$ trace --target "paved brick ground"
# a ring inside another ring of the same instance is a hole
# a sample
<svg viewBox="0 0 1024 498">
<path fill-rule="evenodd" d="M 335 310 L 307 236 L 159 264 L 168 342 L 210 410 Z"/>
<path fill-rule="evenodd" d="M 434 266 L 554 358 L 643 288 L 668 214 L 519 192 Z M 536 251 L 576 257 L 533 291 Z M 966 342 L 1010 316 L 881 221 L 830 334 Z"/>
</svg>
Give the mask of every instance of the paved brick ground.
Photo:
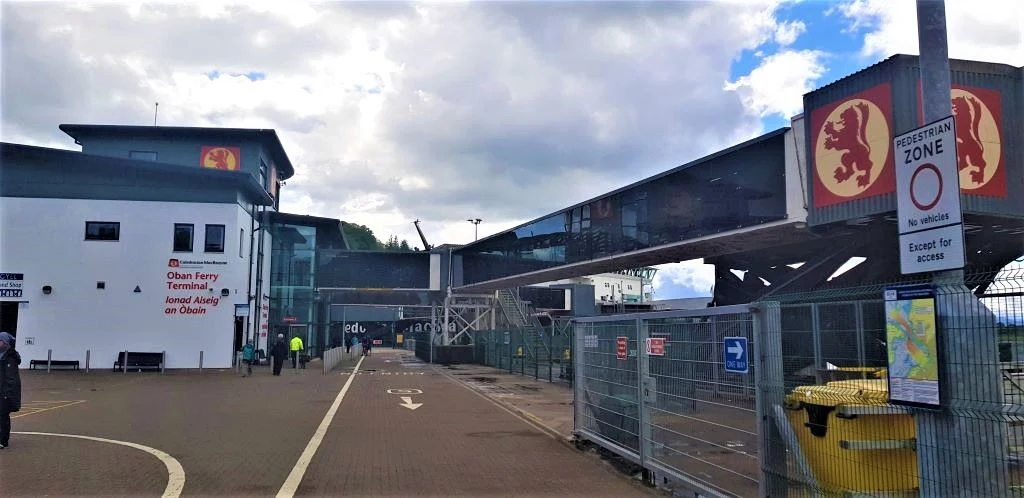
<svg viewBox="0 0 1024 498">
<path fill-rule="evenodd" d="M 298 489 L 298 495 L 357 496 L 641 496 L 655 493 L 628 481 L 598 460 L 575 452 L 429 366 L 413 362 L 407 353 L 380 349 L 363 364 Z M 183 496 L 266 496 L 276 494 L 350 373 L 340 371 L 324 377 L 319 370 L 285 371 L 283 377 L 273 377 L 265 366 L 249 379 L 230 371 L 143 373 L 26 372 L 24 376 L 26 409 L 14 418 L 14 430 L 89 435 L 145 445 L 166 452 L 178 460 L 187 474 Z M 159 496 L 167 483 L 167 472 L 157 459 L 139 450 L 105 443 L 46 436 L 14 434 L 11 448 L 0 452 L 0 472 L 5 496 L 84 495 Z M 388 389 L 420 389 L 410 398 L 423 405 L 414 411 L 401 406 L 401 394 L 387 394 Z"/>
<path fill-rule="evenodd" d="M 381 350 L 362 364 L 365 373 L 357 377 L 298 492 L 301 496 L 469 496 L 492 495 L 523 496 L 627 496 L 650 495 L 649 491 L 627 481 L 596 460 L 577 453 L 482 397 L 434 370 L 403 366 L 398 359 L 403 353 Z M 402 406 L 404 396 L 423 405 L 414 410 Z M 406 375 L 412 370 L 423 375 Z M 423 394 L 399 394 L 419 391 Z"/>
</svg>

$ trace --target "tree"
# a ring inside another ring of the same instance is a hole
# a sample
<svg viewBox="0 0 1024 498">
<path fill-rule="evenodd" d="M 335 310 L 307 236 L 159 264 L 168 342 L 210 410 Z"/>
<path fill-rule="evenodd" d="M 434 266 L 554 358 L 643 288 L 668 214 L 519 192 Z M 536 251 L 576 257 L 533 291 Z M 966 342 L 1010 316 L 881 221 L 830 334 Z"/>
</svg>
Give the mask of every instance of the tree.
<svg viewBox="0 0 1024 498">
<path fill-rule="evenodd" d="M 364 225 L 355 224 L 342 221 L 342 227 L 347 241 L 351 250 L 380 250 L 383 246 L 375 236 L 372 230 Z"/>
<path fill-rule="evenodd" d="M 407 252 L 412 252 L 412 248 L 410 248 L 408 241 L 405 239 L 403 239 L 400 244 L 399 249 L 400 251 Z"/>
</svg>

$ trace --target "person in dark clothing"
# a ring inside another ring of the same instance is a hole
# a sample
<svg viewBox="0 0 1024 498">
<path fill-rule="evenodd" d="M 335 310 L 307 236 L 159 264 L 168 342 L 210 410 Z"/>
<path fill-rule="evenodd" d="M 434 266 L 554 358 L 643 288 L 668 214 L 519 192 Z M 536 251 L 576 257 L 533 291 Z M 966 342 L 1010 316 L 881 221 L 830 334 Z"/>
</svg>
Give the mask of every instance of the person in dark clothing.
<svg viewBox="0 0 1024 498">
<path fill-rule="evenodd" d="M 7 332 L 0 332 L 0 450 L 9 447 L 11 428 L 11 413 L 20 411 L 21 403 L 21 385 L 19 367 L 21 360 L 20 354 L 15 350 L 15 338 Z"/>
<path fill-rule="evenodd" d="M 271 350 L 271 354 L 273 362 L 273 376 L 280 376 L 284 361 L 288 354 L 288 345 L 283 334 L 278 334 L 277 339 Z"/>
</svg>

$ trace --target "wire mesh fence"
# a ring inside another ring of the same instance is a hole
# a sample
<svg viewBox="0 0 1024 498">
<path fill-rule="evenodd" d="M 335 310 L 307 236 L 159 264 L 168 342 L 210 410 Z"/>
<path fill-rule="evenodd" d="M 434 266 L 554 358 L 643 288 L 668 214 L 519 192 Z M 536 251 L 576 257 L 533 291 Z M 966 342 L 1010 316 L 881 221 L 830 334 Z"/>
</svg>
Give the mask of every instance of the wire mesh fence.
<svg viewBox="0 0 1024 498">
<path fill-rule="evenodd" d="M 473 332 L 474 356 L 476 363 L 551 382 L 572 382 L 573 377 L 571 329 L 568 323 L 556 322 L 546 327 L 539 327 L 477 331 Z"/>
<path fill-rule="evenodd" d="M 985 497 L 1024 496 L 1021 460 L 1024 435 L 1024 307 L 1024 269 L 1018 268 L 965 275 L 964 283 L 902 282 L 897 286 L 880 285 L 803 295 L 775 296 L 773 302 L 759 303 L 762 374 L 758 380 L 763 413 L 762 440 L 763 496 L 928 496 Z"/>
<path fill-rule="evenodd" d="M 583 318 L 577 320 L 576 331 L 577 370 L 575 411 L 577 433 L 590 440 L 596 441 L 626 458 L 710 496 L 755 496 L 758 491 L 759 476 L 755 378 L 756 370 L 747 360 L 756 344 L 751 313 L 745 305 L 701 310 Z"/>
<path fill-rule="evenodd" d="M 694 310 L 578 318 L 574 324 L 575 433 L 705 496 L 945 496 L 967 497 L 1024 496 L 1024 268 L 1020 267 L 965 275 L 962 283 L 906 282 L 781 296 L 748 305 Z M 531 363 L 517 363 L 514 354 L 501 366 L 522 371 Z M 516 348 L 524 344 L 510 337 L 508 347 Z"/>
</svg>

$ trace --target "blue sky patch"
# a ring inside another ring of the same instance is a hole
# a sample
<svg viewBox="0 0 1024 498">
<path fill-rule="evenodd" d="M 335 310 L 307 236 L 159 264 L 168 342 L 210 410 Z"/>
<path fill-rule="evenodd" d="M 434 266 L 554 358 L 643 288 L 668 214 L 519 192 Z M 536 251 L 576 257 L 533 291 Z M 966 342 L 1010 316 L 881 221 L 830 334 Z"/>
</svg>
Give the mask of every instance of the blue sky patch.
<svg viewBox="0 0 1024 498">
<path fill-rule="evenodd" d="M 259 71 L 251 71 L 244 73 L 228 73 L 229 76 L 237 77 L 238 76 L 244 76 L 251 81 L 260 81 L 266 79 L 266 73 Z M 215 80 L 224 74 L 217 69 L 204 73 L 210 80 Z"/>
</svg>

